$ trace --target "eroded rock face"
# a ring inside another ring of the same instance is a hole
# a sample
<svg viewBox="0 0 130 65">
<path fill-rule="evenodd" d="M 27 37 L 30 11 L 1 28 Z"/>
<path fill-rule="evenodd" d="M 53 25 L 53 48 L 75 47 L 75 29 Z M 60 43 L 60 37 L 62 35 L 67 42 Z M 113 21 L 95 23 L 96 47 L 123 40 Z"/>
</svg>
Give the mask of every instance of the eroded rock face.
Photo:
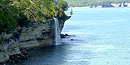
<svg viewBox="0 0 130 65">
<path fill-rule="evenodd" d="M 17 27 L 19 28 L 15 28 L 17 29 L 13 31 L 15 32 L 12 32 L 12 33 L 1 36 L 0 41 L 1 39 L 0 46 L 0 62 L 5 62 L 10 59 L 8 58 L 12 55 L 21 53 L 20 49 L 19 48 L 19 40 L 21 32 L 21 28 Z M 17 30 L 17 31 L 16 32 L 16 30 Z"/>
<path fill-rule="evenodd" d="M 31 24 L 31 27 L 23 29 L 21 33 L 20 43 L 19 44 L 20 46 L 18 47 L 23 48 L 29 48 L 40 47 L 48 45 L 52 45 L 54 40 L 53 39 L 54 34 L 51 32 L 53 32 L 53 28 L 54 24 L 53 26 L 53 20 L 49 20 L 44 24 L 38 23 L 40 24 L 36 23 L 36 22 Z"/>
<path fill-rule="evenodd" d="M 33 22 L 33 21 L 30 23 L 28 27 L 20 28 L 22 27 L 17 27 L 12 33 L 4 35 L 0 37 L 1 42 L 0 43 L 0 63 L 3 62 L 9 61 L 9 59 L 17 55 L 19 56 L 14 59 L 18 59 L 21 58 L 21 53 L 23 52 L 19 50 L 21 49 L 25 49 L 26 48 L 30 49 L 33 48 L 46 46 L 53 45 L 54 43 L 54 23 L 53 19 L 49 19 L 51 20 L 47 20 L 46 23 L 42 24 L 37 22 Z M 61 31 L 62 31 L 64 24 L 65 21 L 71 17 L 72 16 L 69 16 L 67 17 L 63 20 L 59 20 L 59 23 Z M 10 60 L 10 62 L 13 62 L 13 60 Z"/>
</svg>

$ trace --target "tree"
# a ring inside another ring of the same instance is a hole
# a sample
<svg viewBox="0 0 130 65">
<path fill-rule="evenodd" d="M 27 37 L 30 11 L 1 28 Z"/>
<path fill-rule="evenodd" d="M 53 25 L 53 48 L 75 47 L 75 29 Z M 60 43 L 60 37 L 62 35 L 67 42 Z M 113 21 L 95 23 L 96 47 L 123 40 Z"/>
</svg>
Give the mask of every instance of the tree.
<svg viewBox="0 0 130 65">
<path fill-rule="evenodd" d="M 13 6 L 11 0 L 10 1 L 8 0 L 3 0 L 5 1 L 0 0 L 0 34 L 3 32 L 7 32 L 11 31 L 15 26 L 16 28 L 16 24 L 15 19 L 12 15 L 14 14 L 10 11 L 10 7 L 11 9 L 14 5 Z"/>
<path fill-rule="evenodd" d="M 73 12 L 71 7 L 71 10 L 70 15 L 73 15 Z"/>
<path fill-rule="evenodd" d="M 28 24 L 30 21 L 31 20 L 35 20 L 37 22 L 44 22 L 48 19 L 49 19 L 53 17 L 61 18 L 61 17 L 65 16 L 65 15 L 64 11 L 60 9 L 55 6 L 55 3 L 53 3 L 53 0 L 0 0 L 0 34 L 4 32 L 7 32 L 13 30 L 17 25 L 22 27 L 24 26 L 28 26 Z M 65 2 L 60 3 L 63 5 L 59 8 L 63 8 L 63 10 L 66 4 Z"/>
<path fill-rule="evenodd" d="M 57 8 L 62 9 L 65 11 L 66 6 L 66 2 L 64 1 L 59 1 L 57 5 Z"/>
</svg>

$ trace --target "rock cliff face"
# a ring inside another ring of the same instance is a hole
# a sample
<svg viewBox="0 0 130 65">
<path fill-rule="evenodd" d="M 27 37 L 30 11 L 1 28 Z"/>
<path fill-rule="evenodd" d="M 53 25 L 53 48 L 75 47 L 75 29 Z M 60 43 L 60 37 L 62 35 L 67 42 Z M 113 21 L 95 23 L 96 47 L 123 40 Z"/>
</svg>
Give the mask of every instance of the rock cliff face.
<svg viewBox="0 0 130 65">
<path fill-rule="evenodd" d="M 54 40 L 53 39 L 54 36 L 52 32 L 53 32 L 54 24 L 53 20 L 49 20 L 44 24 L 31 22 L 30 27 L 26 28 L 23 29 L 21 33 L 21 36 L 19 46 L 20 44 L 19 48 L 29 48 L 40 47 L 48 45 L 52 45 Z"/>
<path fill-rule="evenodd" d="M 28 49 L 40 47 L 52 45 L 54 44 L 54 23 L 53 19 L 49 19 L 51 20 L 47 20 L 46 23 L 42 24 L 37 22 L 33 22 L 32 20 L 31 24 L 30 22 L 28 27 L 20 28 L 22 27 L 17 27 L 12 33 L 1 36 L 0 41 L 1 39 L 0 48 L 0 62 L 4 62 L 8 61 L 11 55 L 19 54 L 21 53 L 21 49 L 23 49 L 28 48 Z M 60 28 L 62 31 L 64 24 L 64 23 L 68 18 L 69 20 L 70 16 L 68 16 L 62 20 L 59 19 Z"/>
</svg>

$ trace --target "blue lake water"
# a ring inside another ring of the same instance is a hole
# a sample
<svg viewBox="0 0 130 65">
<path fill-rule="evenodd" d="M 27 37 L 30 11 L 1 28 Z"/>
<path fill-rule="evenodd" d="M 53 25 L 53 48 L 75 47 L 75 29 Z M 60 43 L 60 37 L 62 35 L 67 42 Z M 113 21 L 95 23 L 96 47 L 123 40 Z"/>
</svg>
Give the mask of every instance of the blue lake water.
<svg viewBox="0 0 130 65">
<path fill-rule="evenodd" d="M 73 13 L 74 13 L 70 19 L 65 22 L 65 24 L 64 28 L 62 32 L 64 34 L 66 33 L 72 36 L 61 40 L 62 41 L 62 45 L 48 47 L 44 47 L 44 48 L 37 50 L 33 50 L 29 52 L 35 56 L 26 61 L 16 64 L 26 65 L 130 65 L 130 8 L 77 8 L 73 9 Z M 65 12 L 69 14 L 70 10 L 69 10 Z M 70 40 L 73 39 L 73 41 Z"/>
</svg>

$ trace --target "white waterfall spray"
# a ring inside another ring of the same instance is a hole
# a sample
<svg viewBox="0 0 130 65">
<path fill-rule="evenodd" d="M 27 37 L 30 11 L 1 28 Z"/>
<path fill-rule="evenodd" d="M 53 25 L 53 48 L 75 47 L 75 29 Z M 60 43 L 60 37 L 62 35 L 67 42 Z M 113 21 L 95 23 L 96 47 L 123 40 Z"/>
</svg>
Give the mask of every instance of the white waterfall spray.
<svg viewBox="0 0 130 65">
<path fill-rule="evenodd" d="M 57 45 L 61 44 L 61 40 L 60 31 L 59 22 L 57 18 L 54 18 L 55 30 L 54 28 L 55 33 L 54 31 L 55 35 L 55 45 Z"/>
</svg>

